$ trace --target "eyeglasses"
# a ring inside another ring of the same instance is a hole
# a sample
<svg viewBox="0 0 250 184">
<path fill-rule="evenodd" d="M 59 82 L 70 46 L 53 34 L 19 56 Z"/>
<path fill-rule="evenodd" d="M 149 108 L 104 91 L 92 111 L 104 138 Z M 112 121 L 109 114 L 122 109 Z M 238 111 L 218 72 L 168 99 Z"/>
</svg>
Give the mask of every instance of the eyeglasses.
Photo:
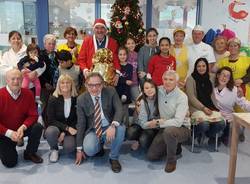
<svg viewBox="0 0 250 184">
<path fill-rule="evenodd" d="M 94 88 L 100 88 L 102 85 L 102 83 L 90 84 L 91 83 L 87 84 L 86 83 L 87 87 L 92 88 L 96 87 Z"/>
<path fill-rule="evenodd" d="M 220 77 L 228 79 L 230 79 L 231 75 L 230 74 L 226 74 L 222 73 L 221 72 Z"/>
</svg>

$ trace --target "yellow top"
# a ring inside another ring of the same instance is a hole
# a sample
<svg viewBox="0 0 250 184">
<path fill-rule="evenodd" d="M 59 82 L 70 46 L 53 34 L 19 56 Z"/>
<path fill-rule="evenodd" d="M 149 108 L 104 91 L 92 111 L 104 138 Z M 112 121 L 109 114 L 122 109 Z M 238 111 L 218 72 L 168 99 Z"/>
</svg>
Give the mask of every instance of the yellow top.
<svg viewBox="0 0 250 184">
<path fill-rule="evenodd" d="M 186 46 L 184 44 L 180 49 L 179 51 L 176 50 L 178 49 L 173 46 L 171 46 L 170 50 L 170 54 L 174 56 L 176 59 L 176 70 L 180 78 L 179 80 L 181 81 L 185 81 L 186 77 L 187 77 L 188 67 L 188 50 Z"/>
<path fill-rule="evenodd" d="M 234 80 L 237 79 L 239 79 L 243 77 L 247 74 L 247 69 L 249 68 L 250 64 L 250 58 L 245 56 L 240 56 L 238 60 L 235 62 L 229 62 L 229 58 L 227 57 L 223 58 L 219 60 L 217 66 L 218 64 L 218 68 L 220 68 L 226 66 L 230 67 L 231 68 L 233 72 L 233 76 Z"/>
<path fill-rule="evenodd" d="M 235 62 L 229 62 L 229 58 L 227 57 L 220 59 L 217 64 L 218 68 L 220 68 L 226 66 L 231 68 L 233 73 L 233 80 L 240 79 L 246 75 L 247 73 L 247 69 L 249 68 L 250 64 L 250 58 L 246 56 L 240 56 L 238 60 Z M 245 96 L 247 100 L 250 100 L 250 85 L 248 84 L 246 84 L 245 87 L 246 87 Z M 236 112 L 242 112 L 243 110 L 238 106 L 236 106 L 235 109 Z"/>
<path fill-rule="evenodd" d="M 59 51 L 63 50 L 67 50 L 67 51 L 71 52 L 72 49 L 68 47 L 67 43 L 63 43 L 65 44 L 61 44 L 57 46 L 57 50 Z M 73 54 L 72 57 L 72 62 L 75 63 L 76 63 L 78 55 L 76 57 L 75 54 Z M 81 46 L 79 44 L 75 44 L 77 45 L 78 54 L 79 54 Z"/>
</svg>

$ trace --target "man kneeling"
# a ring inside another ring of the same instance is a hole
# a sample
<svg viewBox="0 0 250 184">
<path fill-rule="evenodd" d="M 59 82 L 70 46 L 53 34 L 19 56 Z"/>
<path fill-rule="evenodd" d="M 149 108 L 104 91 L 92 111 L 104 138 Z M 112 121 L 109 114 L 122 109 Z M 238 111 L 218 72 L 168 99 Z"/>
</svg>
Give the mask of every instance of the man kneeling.
<svg viewBox="0 0 250 184">
<path fill-rule="evenodd" d="M 169 70 L 164 73 L 162 77 L 163 81 L 163 85 L 159 87 L 158 98 L 159 110 L 161 119 L 158 121 L 153 121 L 150 126 L 151 128 L 158 127 L 160 128 L 160 130 L 154 139 L 148 151 L 147 156 L 149 160 L 157 160 L 166 155 L 167 155 L 167 163 L 165 169 L 166 172 L 173 172 L 176 168 L 176 155 L 177 147 L 178 143 L 184 142 L 189 138 L 190 134 L 190 121 L 185 121 L 186 119 L 185 117 L 188 112 L 188 99 L 185 93 L 180 90 L 177 86 L 178 80 L 178 75 L 174 70 Z"/>
<path fill-rule="evenodd" d="M 42 163 L 43 159 L 39 156 L 36 153 L 38 149 L 43 128 L 41 124 L 37 123 L 38 116 L 37 111 L 35 104 L 34 96 L 30 90 L 21 88 L 22 80 L 22 75 L 20 71 L 16 69 L 12 69 L 6 73 L 6 80 L 7 86 L 0 89 L 0 105 L 1 109 L 0 114 L 0 158 L 4 166 L 9 167 L 13 167 L 17 164 L 18 156 L 16 149 L 17 143 L 21 141 L 24 136 L 28 136 L 28 143 L 25 151 L 24 152 L 24 160 L 30 160 L 35 163 Z"/>
<path fill-rule="evenodd" d="M 117 173 L 121 171 L 121 166 L 118 160 L 120 148 L 124 139 L 125 130 L 125 126 L 121 124 L 122 119 L 123 115 L 122 106 L 120 99 L 114 88 L 110 87 L 104 87 L 104 81 L 102 77 L 99 73 L 90 73 L 86 78 L 85 84 L 87 89 L 87 91 L 78 97 L 77 102 L 77 114 L 78 118 L 77 123 L 77 145 L 76 164 L 80 164 L 83 158 L 85 158 L 85 154 L 88 156 L 102 155 L 103 151 L 103 144 L 106 142 L 111 143 L 111 149 L 109 157 L 111 168 L 113 172 Z"/>
</svg>

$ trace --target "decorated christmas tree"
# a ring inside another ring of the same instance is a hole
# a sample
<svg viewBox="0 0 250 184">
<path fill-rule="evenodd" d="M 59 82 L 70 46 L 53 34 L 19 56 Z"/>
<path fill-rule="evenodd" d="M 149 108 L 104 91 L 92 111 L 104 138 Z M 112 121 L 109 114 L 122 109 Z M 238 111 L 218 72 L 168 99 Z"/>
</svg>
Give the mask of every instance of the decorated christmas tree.
<svg viewBox="0 0 250 184">
<path fill-rule="evenodd" d="M 137 48 L 141 47 L 144 43 L 145 36 L 144 35 L 145 29 L 143 28 L 144 24 L 142 20 L 142 13 L 141 13 L 138 0 L 116 0 L 114 4 L 111 6 L 113 14 L 111 18 L 111 36 L 115 39 L 116 39 L 119 44 L 120 45 L 124 45 L 127 38 L 131 37 L 135 40 Z"/>
</svg>

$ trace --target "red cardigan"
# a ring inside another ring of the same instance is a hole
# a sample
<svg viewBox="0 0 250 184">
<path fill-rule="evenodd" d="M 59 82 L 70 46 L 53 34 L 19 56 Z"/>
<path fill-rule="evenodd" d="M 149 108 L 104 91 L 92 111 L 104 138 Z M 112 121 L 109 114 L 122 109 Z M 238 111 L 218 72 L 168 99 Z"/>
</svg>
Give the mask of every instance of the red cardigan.
<svg viewBox="0 0 250 184">
<path fill-rule="evenodd" d="M 163 84 L 162 80 L 162 76 L 164 72 L 171 69 L 172 70 L 176 70 L 176 61 L 174 56 L 170 55 L 167 57 L 163 57 L 160 55 L 154 55 L 150 60 L 148 66 L 148 71 L 151 75 L 152 79 L 156 84 L 158 86 Z"/>
<path fill-rule="evenodd" d="M 28 89 L 21 89 L 21 93 L 17 100 L 14 100 L 10 95 L 6 88 L 6 87 L 0 89 L 0 105 L 1 109 L 0 112 L 0 135 L 5 135 L 6 131 L 9 129 L 15 131 L 23 124 L 29 127 L 36 122 L 38 117 L 37 110 L 36 106 L 35 105 L 34 96 L 30 90 Z"/>
<path fill-rule="evenodd" d="M 82 70 L 87 69 L 91 69 L 92 65 L 92 59 L 96 49 L 94 41 L 93 36 L 88 36 L 90 37 L 85 38 L 82 44 L 80 52 L 78 56 L 78 63 L 80 66 L 80 67 Z M 106 48 L 110 49 L 113 53 L 113 57 L 114 67 L 118 70 L 120 70 L 120 66 L 118 58 L 118 46 L 116 41 L 110 37 L 107 36 L 106 39 L 106 43 L 108 40 L 107 46 Z"/>
</svg>

